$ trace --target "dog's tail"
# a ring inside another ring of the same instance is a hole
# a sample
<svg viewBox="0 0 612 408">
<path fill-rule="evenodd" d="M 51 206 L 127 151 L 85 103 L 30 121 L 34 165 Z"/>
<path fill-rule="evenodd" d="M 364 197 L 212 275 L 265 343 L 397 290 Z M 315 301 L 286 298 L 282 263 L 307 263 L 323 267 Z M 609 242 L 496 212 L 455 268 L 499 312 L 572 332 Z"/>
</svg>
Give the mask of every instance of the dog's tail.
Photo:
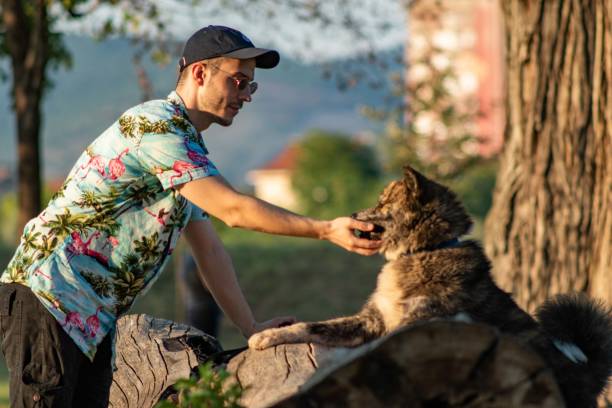
<svg viewBox="0 0 612 408">
<path fill-rule="evenodd" d="M 547 334 L 552 338 L 555 345 L 567 358 L 573 362 L 572 367 L 576 373 L 576 377 L 582 379 L 593 395 L 598 395 L 605 388 L 612 373 L 612 310 L 602 302 L 589 299 L 586 295 L 573 294 L 555 296 L 546 302 L 537 310 L 536 315 L 538 320 Z"/>
</svg>

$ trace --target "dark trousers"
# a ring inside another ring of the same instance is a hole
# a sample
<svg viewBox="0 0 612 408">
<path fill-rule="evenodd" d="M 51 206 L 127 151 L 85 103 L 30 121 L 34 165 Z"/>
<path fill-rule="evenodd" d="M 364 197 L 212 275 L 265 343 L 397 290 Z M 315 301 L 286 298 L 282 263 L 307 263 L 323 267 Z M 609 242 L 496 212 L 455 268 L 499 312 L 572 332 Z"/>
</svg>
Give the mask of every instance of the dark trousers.
<svg viewBox="0 0 612 408">
<path fill-rule="evenodd" d="M 9 369 L 10 381 L 10 406 L 14 408 L 25 407 L 107 407 L 112 376 L 111 359 L 111 336 L 107 336 L 99 346 L 93 363 L 84 355 L 55 319 L 40 302 L 28 287 L 17 284 L 1 284 L 0 289 L 0 329 L 1 349 Z"/>
</svg>

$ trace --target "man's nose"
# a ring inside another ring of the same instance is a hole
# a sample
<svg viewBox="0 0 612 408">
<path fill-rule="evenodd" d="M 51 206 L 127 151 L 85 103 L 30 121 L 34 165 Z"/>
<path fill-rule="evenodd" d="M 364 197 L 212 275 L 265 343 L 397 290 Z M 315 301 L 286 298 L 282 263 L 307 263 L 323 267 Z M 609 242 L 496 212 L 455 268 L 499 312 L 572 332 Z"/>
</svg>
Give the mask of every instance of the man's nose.
<svg viewBox="0 0 612 408">
<path fill-rule="evenodd" d="M 250 102 L 252 101 L 252 97 L 250 91 L 247 91 L 240 94 L 240 100 L 244 101 L 245 102 Z"/>
</svg>

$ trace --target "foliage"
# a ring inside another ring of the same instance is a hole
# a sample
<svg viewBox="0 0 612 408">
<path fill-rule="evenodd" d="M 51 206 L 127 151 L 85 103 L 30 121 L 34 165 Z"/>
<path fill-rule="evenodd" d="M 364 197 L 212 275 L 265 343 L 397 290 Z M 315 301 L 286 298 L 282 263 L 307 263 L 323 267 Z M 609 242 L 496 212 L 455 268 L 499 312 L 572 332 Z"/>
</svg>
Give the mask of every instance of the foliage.
<svg viewBox="0 0 612 408">
<path fill-rule="evenodd" d="M 174 386 L 179 394 L 178 399 L 180 400 L 176 404 L 169 401 L 163 401 L 156 405 L 156 408 L 170 408 L 174 407 L 195 408 L 237 408 L 241 407 L 238 402 L 242 395 L 243 389 L 236 383 L 226 386 L 225 384 L 230 375 L 227 371 L 221 368 L 213 369 L 211 361 L 198 367 L 198 376 L 193 376 L 188 379 L 180 379 Z"/>
<path fill-rule="evenodd" d="M 378 193 L 377 185 L 380 178 L 380 173 L 373 149 L 371 147 L 351 139 L 345 135 L 320 131 L 313 131 L 308 133 L 300 144 L 297 163 L 292 176 L 292 184 L 299 198 L 302 211 L 309 215 L 327 218 L 334 216 L 347 215 L 359 209 L 370 205 L 375 201 L 372 196 L 372 191 Z"/>
<path fill-rule="evenodd" d="M 12 246 L 19 241 L 21 231 L 17 231 L 16 219 L 18 210 L 16 193 L 11 191 L 0 195 L 0 245 L 4 244 L 5 245 Z M 41 204 L 44 205 L 50 200 L 55 191 L 52 191 L 49 186 L 45 186 L 43 189 Z"/>
<path fill-rule="evenodd" d="M 474 164 L 478 156 L 478 140 L 475 134 L 475 125 L 478 112 L 478 104 L 472 89 L 457 78 L 454 65 L 460 55 L 458 50 L 439 40 L 433 35 L 421 34 L 412 38 L 407 53 L 409 64 L 404 75 L 392 74 L 390 78 L 393 84 L 388 106 L 374 108 L 368 107 L 364 108 L 365 116 L 386 122 L 386 128 L 382 135 L 385 143 L 385 162 L 388 170 L 399 168 L 405 164 L 409 164 L 438 180 L 448 181 Z M 427 13 L 427 17 L 422 18 L 427 21 L 422 33 L 434 33 L 441 28 L 441 17 L 445 6 L 434 2 L 414 1 L 410 7 L 412 18 L 421 13 Z M 415 11 L 417 6 L 424 10 Z"/>
<path fill-rule="evenodd" d="M 497 160 L 489 159 L 474 162 L 460 173 L 448 181 L 448 185 L 453 191 L 457 193 L 460 199 L 469 213 L 476 218 L 481 219 L 485 217 L 491 207 L 493 192 L 495 186 L 498 164 Z"/>
<path fill-rule="evenodd" d="M 13 193 L 7 193 L 0 196 L 0 242 L 6 244 L 14 244 L 17 240 L 15 229 L 15 222 L 17 215 L 17 210 L 16 195 Z"/>
<path fill-rule="evenodd" d="M 145 0 L 99 0 L 95 2 L 88 0 L 57 0 L 33 2 L 20 0 L 10 4 L 0 0 L 0 10 L 7 9 L 6 16 L 0 20 L 0 58 L 9 57 L 13 60 L 23 59 L 23 55 L 16 50 L 31 48 L 43 59 L 43 83 L 46 88 L 51 85 L 47 69 L 72 68 L 72 57 L 64 43 L 63 34 L 58 28 L 58 23 L 63 22 L 79 21 L 99 10 L 112 11 L 99 13 L 105 19 L 92 32 L 97 39 L 104 39 L 113 34 L 128 35 L 132 37 L 138 59 L 147 51 L 156 62 L 167 62 L 170 48 L 173 43 L 168 37 L 166 31 L 166 23 L 158 9 L 157 3 Z M 6 18 L 15 19 L 26 29 L 18 31 L 8 25 Z M 1 79 L 8 79 L 7 72 L 0 72 Z M 192 0 L 178 0 L 191 5 Z M 37 42 L 36 37 L 45 39 L 43 43 Z M 32 43 L 41 48 L 34 50 Z"/>
</svg>

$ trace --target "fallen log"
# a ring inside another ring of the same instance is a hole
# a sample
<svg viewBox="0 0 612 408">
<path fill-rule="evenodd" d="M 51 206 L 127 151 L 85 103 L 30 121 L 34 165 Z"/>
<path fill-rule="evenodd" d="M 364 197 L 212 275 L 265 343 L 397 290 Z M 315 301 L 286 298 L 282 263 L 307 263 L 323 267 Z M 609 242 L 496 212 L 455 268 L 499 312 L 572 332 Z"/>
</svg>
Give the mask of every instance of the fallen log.
<svg viewBox="0 0 612 408">
<path fill-rule="evenodd" d="M 179 379 L 189 377 L 193 369 L 210 357 L 223 350 L 216 339 L 192 327 L 166 320 L 140 314 L 124 316 L 118 320 L 115 344 L 116 353 L 115 362 L 117 369 L 114 373 L 109 400 L 109 407 L 124 408 L 128 407 L 141 408 L 152 407 L 172 390 L 171 386 Z"/>
<path fill-rule="evenodd" d="M 564 406 L 561 394 L 552 373 L 540 357 L 510 336 L 504 335 L 487 326 L 450 321 L 437 321 L 412 326 L 387 337 L 352 350 L 330 350 L 308 345 L 284 345 L 262 351 L 247 351 L 233 359 L 228 366 L 238 381 L 246 390 L 242 400 L 243 406 L 257 408 L 272 406 L 280 408 L 309 407 L 495 407 L 550 407 L 558 408 Z"/>
<path fill-rule="evenodd" d="M 328 348 L 312 344 L 282 345 L 261 351 L 247 350 L 232 358 L 226 368 L 244 389 L 241 404 L 248 408 L 276 407 L 281 408 L 306 407 L 490 407 L 563 407 L 564 403 L 552 373 L 537 354 L 507 335 L 487 326 L 451 321 L 434 321 L 405 328 L 391 335 L 354 349 Z M 117 370 L 114 376 L 109 406 L 147 408 L 155 405 L 178 379 L 188 377 L 195 367 L 222 351 L 216 340 L 193 328 L 143 315 L 132 315 L 120 319 L 117 336 Z"/>
</svg>

